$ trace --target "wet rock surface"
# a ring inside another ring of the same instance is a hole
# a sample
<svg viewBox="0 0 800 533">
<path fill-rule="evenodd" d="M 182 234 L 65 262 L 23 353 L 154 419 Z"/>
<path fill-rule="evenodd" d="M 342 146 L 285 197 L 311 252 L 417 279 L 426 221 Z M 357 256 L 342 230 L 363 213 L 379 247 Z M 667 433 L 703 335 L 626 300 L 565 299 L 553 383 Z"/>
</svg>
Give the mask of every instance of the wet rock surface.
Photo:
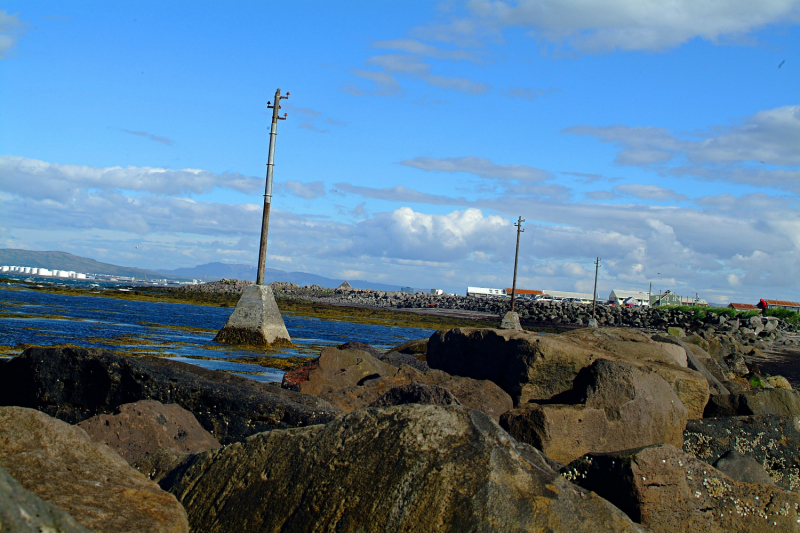
<svg viewBox="0 0 800 533">
<path fill-rule="evenodd" d="M 18 357 L 0 362 L 0 405 L 15 405 L 34 408 L 70 423 L 76 423 L 99 414 L 109 414 L 122 405 L 142 400 L 156 400 L 165 404 L 177 404 L 193 414 L 202 427 L 224 444 L 236 441 L 260 431 L 322 423 L 340 416 L 340 412 L 321 399 L 225 373 L 206 370 L 196 366 L 163 359 L 147 357 L 127 357 L 94 349 L 50 348 L 30 348 Z"/>
<path fill-rule="evenodd" d="M 557 397 L 552 404 L 531 404 L 510 411 L 501 417 L 501 425 L 516 439 L 532 445 L 556 461 L 567 463 L 587 453 L 614 451 L 660 443 L 669 443 L 681 447 L 687 414 L 686 410 L 668 383 L 654 373 L 644 373 L 632 364 L 600 359 L 582 371 L 575 380 L 575 387 L 570 391 Z"/>
<path fill-rule="evenodd" d="M 189 532 L 185 512 L 172 495 L 164 492 L 155 484 L 129 465 L 117 454 L 105 445 L 92 441 L 85 431 L 35 410 L 17 407 L 0 407 L 0 466 L 24 487 L 42 499 L 70 514 L 78 522 L 91 531 L 127 532 L 134 531 L 165 532 Z"/>
<path fill-rule="evenodd" d="M 457 406 L 404 405 L 382 409 L 362 409 L 327 425 L 261 433 L 223 449 L 200 454 L 164 485 L 185 505 L 192 527 L 209 533 L 235 531 L 312 531 L 331 530 L 347 532 L 420 531 L 518 531 L 587 532 L 640 530 L 620 511 L 597 496 L 572 485 L 553 471 L 550 462 L 534 449 L 513 440 L 484 414 Z"/>
<path fill-rule="evenodd" d="M 76 424 L 86 431 L 93 440 L 106 444 L 131 464 L 162 448 L 173 448 L 182 453 L 197 453 L 221 447 L 219 442 L 199 424 L 193 415 L 176 404 L 165 405 L 153 400 L 145 400 L 133 403 L 121 405 L 111 414 L 101 414 Z"/>
<path fill-rule="evenodd" d="M 770 415 L 756 415 L 705 419 L 688 421 L 684 436 L 683 450 L 708 463 L 715 463 L 730 449 L 757 461 L 777 485 L 787 490 L 800 491 L 800 417 L 790 417 Z"/>
<path fill-rule="evenodd" d="M 0 531 L 7 533 L 41 533 L 45 532 L 56 533 L 90 533 L 87 529 L 80 525 L 74 518 L 64 511 L 48 503 L 26 489 L 0 467 Z"/>
<path fill-rule="evenodd" d="M 736 481 L 711 466 L 668 444 L 663 444 L 645 448 L 606 454 L 590 454 L 572 463 L 561 471 L 565 477 L 607 499 L 625 512 L 635 521 L 649 527 L 651 531 L 661 533 L 696 531 L 715 533 L 768 531 L 792 532 L 800 530 L 798 510 L 800 506 L 800 494 L 782 490 L 772 486 Z"/>
</svg>

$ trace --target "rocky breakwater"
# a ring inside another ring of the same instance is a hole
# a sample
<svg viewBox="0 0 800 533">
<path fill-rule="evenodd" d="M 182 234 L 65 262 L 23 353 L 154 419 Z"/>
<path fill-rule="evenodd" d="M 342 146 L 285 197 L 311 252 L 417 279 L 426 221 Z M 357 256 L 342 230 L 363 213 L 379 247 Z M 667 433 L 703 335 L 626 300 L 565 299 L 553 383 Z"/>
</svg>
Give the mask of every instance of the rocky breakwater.
<svg viewBox="0 0 800 533">
<path fill-rule="evenodd" d="M 704 337 L 718 337 L 724 342 L 765 348 L 771 345 L 796 344 L 797 340 L 786 335 L 800 332 L 800 323 L 788 323 L 774 317 L 749 316 L 745 318 L 742 313 L 735 317 L 701 309 L 689 311 L 685 308 L 667 307 L 641 307 L 633 308 L 599 305 L 594 308 L 598 324 L 605 327 L 631 327 L 665 332 L 669 328 L 677 328 L 687 334 L 696 333 Z M 346 287 L 327 289 L 316 285 L 303 287 L 287 282 L 273 282 L 271 286 L 276 297 L 339 305 L 382 308 L 472 311 L 496 316 L 498 320 L 510 310 L 510 301 L 505 298 L 478 298 L 455 295 L 411 294 L 398 291 L 379 291 Z M 573 328 L 587 325 L 592 315 L 592 308 L 590 304 L 545 301 L 517 300 L 515 308 L 524 324 L 562 328 Z M 215 282 L 185 286 L 171 290 L 182 292 L 216 293 L 238 295 L 253 282 L 233 279 L 224 279 Z"/>
<path fill-rule="evenodd" d="M 92 350 L 30 350 L 0 366 L 0 400 L 21 403 L 78 423 L 75 427 L 25 407 L 0 407 L 32 414 L 46 435 L 64 426 L 115 459 L 118 484 L 133 478 L 153 492 L 141 516 L 171 516 L 152 529 L 190 526 L 193 531 L 593 531 L 677 531 L 686 524 L 699 531 L 800 531 L 798 493 L 792 491 L 792 468 L 766 470 L 764 461 L 795 461 L 798 422 L 780 413 L 704 419 L 709 404 L 724 396 L 761 394 L 772 389 L 760 386 L 746 360 L 734 369 L 725 361 L 735 354 L 697 335 L 686 337 L 645 333 L 627 328 L 599 328 L 554 335 L 491 329 L 442 330 L 427 339 L 406 343 L 385 353 L 358 342 L 324 349 L 315 361 L 287 373 L 281 388 L 219 373 L 147 358 L 127 358 Z M 117 487 L 82 467 L 61 486 L 74 497 L 73 504 L 36 490 L 25 469 L 8 472 L 23 488 L 9 486 L 22 505 L 55 505 L 51 521 L 111 512 L 92 499 L 81 500 L 82 475 L 96 486 Z M 25 440 L 24 452 L 57 458 L 60 444 L 39 436 Z M 55 473 L 78 459 L 52 464 Z M 768 447 L 773 454 L 768 459 L 753 452 Z M 20 424 L 9 424 L 8 435 L 18 435 Z M 156 486 L 132 466 L 159 482 Z M 760 410 L 776 408 L 762 401 Z M 769 435 L 758 436 L 770 424 Z"/>
</svg>

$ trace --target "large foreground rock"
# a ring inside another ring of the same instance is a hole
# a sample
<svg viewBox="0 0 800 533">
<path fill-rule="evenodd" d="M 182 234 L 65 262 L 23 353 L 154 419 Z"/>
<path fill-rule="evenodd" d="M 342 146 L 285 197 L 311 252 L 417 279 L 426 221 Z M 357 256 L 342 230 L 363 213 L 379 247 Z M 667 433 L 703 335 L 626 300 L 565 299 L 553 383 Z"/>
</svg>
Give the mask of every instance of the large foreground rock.
<svg viewBox="0 0 800 533">
<path fill-rule="evenodd" d="M 74 518 L 64 511 L 46 502 L 26 489 L 0 467 L 0 530 L 4 533 L 41 533 L 45 532 L 54 533 L 89 533 L 89 531 L 79 524 Z"/>
<path fill-rule="evenodd" d="M 766 485 L 736 481 L 711 466 L 667 444 L 644 448 L 606 454 L 590 454 L 569 465 L 563 472 L 567 478 L 607 499 L 628 514 L 633 520 L 649 527 L 651 531 L 659 533 L 682 533 L 688 531 L 708 533 L 757 532 L 800 532 L 800 517 L 798 513 L 800 494 Z"/>
<path fill-rule="evenodd" d="M 620 328 L 582 329 L 556 336 L 506 330 L 458 328 L 438 331 L 431 337 L 428 347 L 428 365 L 452 374 L 493 381 L 510 394 L 516 406 L 548 400 L 572 388 L 574 380 L 578 373 L 598 359 L 621 360 L 635 365 L 645 372 L 655 372 L 668 382 L 687 409 L 689 418 L 701 418 L 709 396 L 709 384 L 701 374 L 685 367 L 685 356 L 682 364 L 680 354 L 685 352 L 678 346 L 653 342 L 640 332 Z"/>
<path fill-rule="evenodd" d="M 105 443 L 131 464 L 141 460 L 147 455 L 163 448 L 173 448 L 182 453 L 197 453 L 221 447 L 219 443 L 212 435 L 202 428 L 192 414 L 179 406 L 174 404 L 165 405 L 153 400 L 144 400 L 135 403 L 122 405 L 112 414 L 98 415 L 81 422 L 77 425 L 85 430 L 94 441 Z"/>
<path fill-rule="evenodd" d="M 295 427 L 328 422 L 341 414 L 329 404 L 318 398 L 260 383 L 239 376 L 203 369 L 197 366 L 153 357 L 129 357 L 93 349 L 49 348 L 30 348 L 18 357 L 0 363 L 0 405 L 13 405 L 34 408 L 70 423 L 77 423 L 99 414 L 111 413 L 121 405 L 143 400 L 156 400 L 166 404 L 177 404 L 192 413 L 201 425 L 224 445 L 258 432 L 277 428 Z"/>
<path fill-rule="evenodd" d="M 679 447 L 682 443 L 687 411 L 668 384 L 655 373 L 644 373 L 632 364 L 601 359 L 582 371 L 575 380 L 575 389 L 559 397 L 559 404 L 533 404 L 510 411 L 501 417 L 501 424 L 512 436 L 541 450 L 549 457 L 564 464 L 588 453 L 614 451 L 660 443 L 670 443 Z"/>
<path fill-rule="evenodd" d="M 689 421 L 685 430 L 683 450 L 708 463 L 715 463 L 730 449 L 750 457 L 758 462 L 777 485 L 788 490 L 800 491 L 800 416 L 757 415 L 717 418 L 710 418 Z"/>
<path fill-rule="evenodd" d="M 0 407 L 0 465 L 25 488 L 51 504 L 67 512 L 90 531 L 125 532 L 137 531 L 181 533 L 189 531 L 185 512 L 175 499 L 126 463 L 121 457 L 105 445 L 95 442 L 82 430 L 35 410 L 17 407 Z"/>
<path fill-rule="evenodd" d="M 384 409 L 365 408 L 326 425 L 262 433 L 225 448 L 200 454 L 185 468 L 163 482 L 185 507 L 194 530 L 207 532 L 254 531 L 426 532 L 431 531 L 455 532 L 538 531 L 564 532 L 639 531 L 622 512 L 590 492 L 581 490 L 557 475 L 539 452 L 515 441 L 482 413 L 456 406 L 403 405 Z"/>
</svg>

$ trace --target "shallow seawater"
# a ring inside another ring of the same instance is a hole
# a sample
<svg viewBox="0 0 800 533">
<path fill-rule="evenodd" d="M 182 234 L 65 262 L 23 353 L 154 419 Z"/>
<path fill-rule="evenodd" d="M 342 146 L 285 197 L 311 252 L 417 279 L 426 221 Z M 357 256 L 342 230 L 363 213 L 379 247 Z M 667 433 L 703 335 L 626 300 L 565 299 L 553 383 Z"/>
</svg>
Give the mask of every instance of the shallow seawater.
<svg viewBox="0 0 800 533">
<path fill-rule="evenodd" d="M 212 342 L 216 332 L 223 326 L 234 309 L 176 303 L 124 300 L 99 296 L 72 296 L 15 288 L 11 286 L 0 286 L 0 345 L 7 348 L 26 344 L 47 346 L 64 344 L 111 349 L 141 355 L 156 355 L 190 363 L 210 369 L 238 373 L 260 381 L 280 381 L 284 371 L 253 363 L 252 357 L 316 356 L 322 347 L 353 341 L 363 342 L 383 350 L 410 340 L 429 337 L 434 330 L 383 325 L 367 325 L 341 321 L 333 321 L 287 313 L 282 315 L 295 347 L 271 352 L 239 348 Z M 244 358 L 248 362 L 236 362 Z"/>
</svg>

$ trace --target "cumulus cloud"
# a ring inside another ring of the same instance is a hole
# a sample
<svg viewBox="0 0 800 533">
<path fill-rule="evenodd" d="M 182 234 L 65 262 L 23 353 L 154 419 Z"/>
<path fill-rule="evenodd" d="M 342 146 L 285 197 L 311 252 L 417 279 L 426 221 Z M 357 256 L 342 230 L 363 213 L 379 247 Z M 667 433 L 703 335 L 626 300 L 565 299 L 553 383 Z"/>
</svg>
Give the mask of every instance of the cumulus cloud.
<svg viewBox="0 0 800 533">
<path fill-rule="evenodd" d="M 428 171 L 451 172 L 461 172 L 473 174 L 479 177 L 489 179 L 501 179 L 514 180 L 522 182 L 540 182 L 550 179 L 554 176 L 547 171 L 524 165 L 507 165 L 497 164 L 488 159 L 475 157 L 441 158 L 419 157 L 402 161 L 400 164 Z"/>
<path fill-rule="evenodd" d="M 771 294 L 791 299 L 797 298 L 800 242 L 800 218 L 795 199 L 753 194 L 737 197 L 729 194 L 700 197 L 687 207 L 647 205 L 635 202 L 608 204 L 508 195 L 469 201 L 432 195 L 406 188 L 370 189 L 337 183 L 338 190 L 403 203 L 424 203 L 459 206 L 448 213 L 431 213 L 405 206 L 384 212 L 366 211 L 363 203 L 347 213 L 355 218 L 346 222 L 276 210 L 271 222 L 270 253 L 290 259 L 294 269 L 325 274 L 350 270 L 362 271 L 367 279 L 419 286 L 455 283 L 506 286 L 511 280 L 515 233 L 512 223 L 519 214 L 528 219 L 520 245 L 521 288 L 580 288 L 592 281 L 591 261 L 602 256 L 600 292 L 614 288 L 646 288 L 649 282 L 684 293 L 697 292 L 715 301 L 742 295 Z M 5 156 L 0 159 L 0 210 L 3 214 L 0 244 L 49 249 L 75 246 L 66 251 L 94 256 L 85 250 L 105 250 L 134 262 L 134 246 L 147 242 L 148 262 L 140 266 L 189 266 L 225 257 L 244 262 L 255 262 L 262 206 L 254 204 L 227 204 L 193 200 L 164 192 L 185 190 L 188 186 L 164 184 L 151 169 L 114 169 L 61 165 Z M 309 197 L 326 192 L 319 182 L 292 184 L 297 194 Z M 191 170 L 183 177 L 202 180 L 205 171 Z M 638 194 L 670 194 L 669 189 L 656 189 Z M 259 192 L 263 186 L 262 179 L 253 179 Z"/>
<path fill-rule="evenodd" d="M 28 23 L 23 21 L 18 18 L 17 14 L 10 14 L 4 10 L 0 12 L 0 59 L 8 58 L 10 52 L 27 29 Z"/>
<path fill-rule="evenodd" d="M 723 2 L 711 0 L 676 0 L 666 3 L 659 0 L 619 0 L 597 1 L 573 0 L 471 0 L 468 4 L 468 15 L 455 18 L 447 24 L 436 24 L 417 30 L 417 34 L 430 39 L 461 43 L 473 43 L 489 37 L 496 37 L 508 28 L 520 28 L 528 30 L 528 34 L 539 42 L 583 53 L 602 53 L 617 50 L 637 50 L 660 51 L 676 47 L 697 38 L 715 43 L 726 42 L 750 42 L 752 33 L 766 26 L 796 21 L 800 18 L 800 9 L 796 0 L 774 0 L 767 2 L 753 2 L 749 0 L 730 0 Z"/>
<path fill-rule="evenodd" d="M 174 169 L 151 167 L 100 167 L 52 163 L 15 156 L 0 156 L 0 190 L 26 197 L 64 201 L 83 191 L 103 191 L 126 190 L 171 195 L 183 193 L 205 193 L 217 188 L 226 188 L 252 194 L 262 186 L 262 179 L 234 173 L 219 174 L 199 169 Z"/>
</svg>

